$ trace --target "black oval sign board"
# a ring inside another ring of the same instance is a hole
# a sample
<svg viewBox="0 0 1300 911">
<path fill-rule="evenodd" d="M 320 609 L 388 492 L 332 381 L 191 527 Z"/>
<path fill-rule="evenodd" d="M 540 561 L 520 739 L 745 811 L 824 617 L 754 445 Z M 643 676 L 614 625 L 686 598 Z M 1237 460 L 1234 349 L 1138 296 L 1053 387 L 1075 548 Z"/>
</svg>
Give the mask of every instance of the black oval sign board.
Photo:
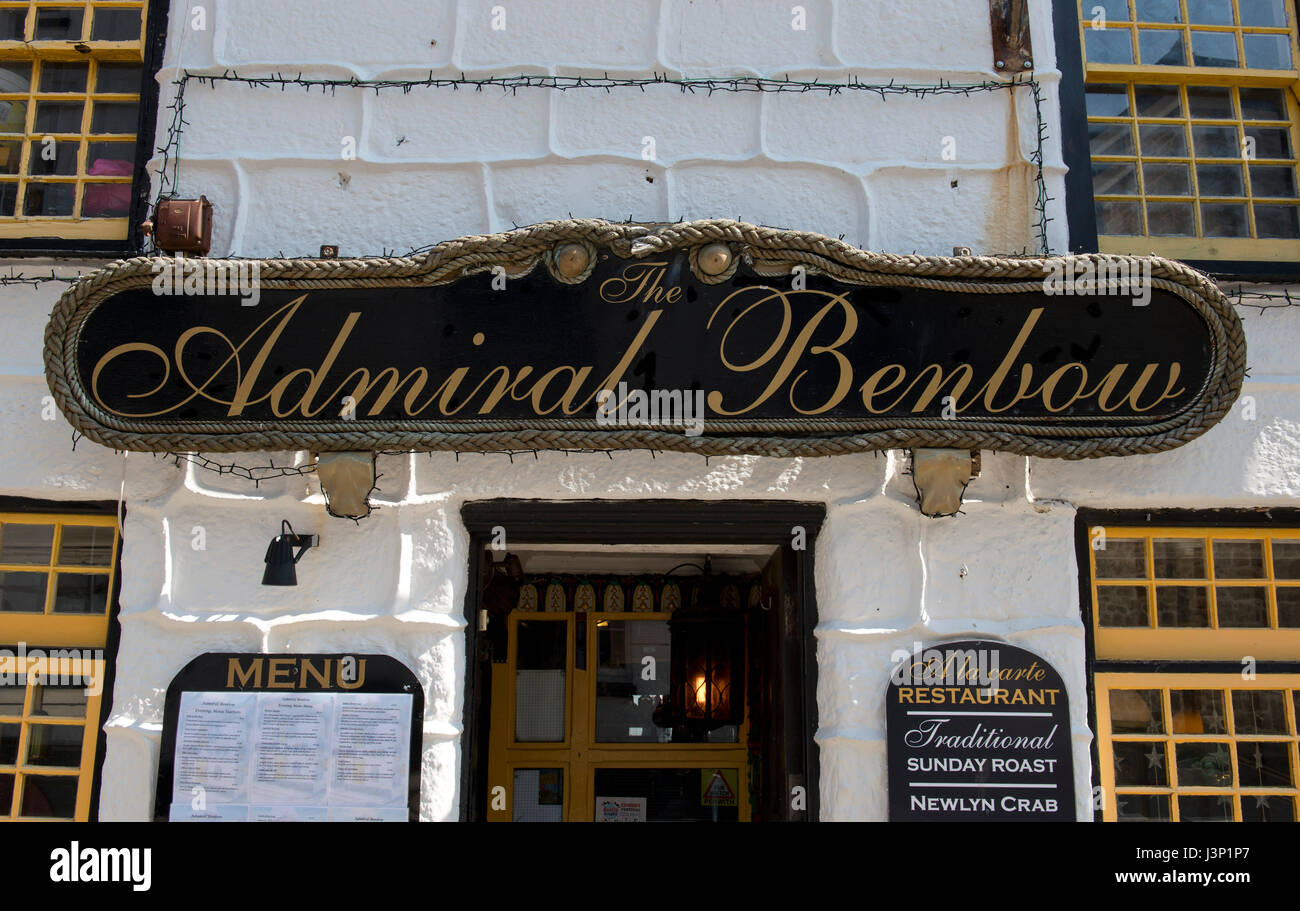
<svg viewBox="0 0 1300 911">
<path fill-rule="evenodd" d="M 719 221 L 648 226 L 573 221 L 441 244 L 427 254 L 400 260 L 128 260 L 88 276 L 63 295 L 45 334 L 47 375 L 55 398 L 75 428 L 105 446 L 144 451 L 624 448 L 813 456 L 912 446 L 970 447 L 1069 458 L 1161 451 L 1182 444 L 1210 428 L 1236 400 L 1246 359 L 1243 332 L 1231 305 L 1211 282 L 1186 266 L 1152 257 L 964 258 L 890 256 L 863 251 L 822 236 Z"/>
<path fill-rule="evenodd" d="M 886 701 L 890 821 L 1073 821 L 1076 817 L 1068 695 L 1060 675 L 1039 656 L 1017 647 L 986 639 L 937 643 L 916 652 L 893 670 Z"/>
</svg>

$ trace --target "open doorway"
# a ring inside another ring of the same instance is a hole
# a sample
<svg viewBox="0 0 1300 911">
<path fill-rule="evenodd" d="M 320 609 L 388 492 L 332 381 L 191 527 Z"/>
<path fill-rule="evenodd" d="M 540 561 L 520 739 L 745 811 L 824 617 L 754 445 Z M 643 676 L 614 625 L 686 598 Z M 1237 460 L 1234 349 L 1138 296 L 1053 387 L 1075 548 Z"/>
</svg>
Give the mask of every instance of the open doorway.
<svg viewBox="0 0 1300 911">
<path fill-rule="evenodd" d="M 473 542 L 466 608 L 468 648 L 461 818 L 494 821 L 710 821 L 817 819 L 814 604 L 812 552 L 825 507 L 787 502 L 706 503 L 669 501 L 561 502 L 501 500 L 468 503 L 462 511 Z"/>
</svg>

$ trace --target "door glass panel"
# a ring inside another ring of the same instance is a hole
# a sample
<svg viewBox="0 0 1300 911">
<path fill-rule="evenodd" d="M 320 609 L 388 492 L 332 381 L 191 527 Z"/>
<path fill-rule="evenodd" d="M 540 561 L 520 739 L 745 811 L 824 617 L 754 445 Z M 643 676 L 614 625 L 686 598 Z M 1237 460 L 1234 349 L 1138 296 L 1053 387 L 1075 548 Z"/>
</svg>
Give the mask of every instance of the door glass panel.
<svg viewBox="0 0 1300 911">
<path fill-rule="evenodd" d="M 531 768 L 513 770 L 512 817 L 515 822 L 560 822 L 563 818 L 563 768 Z"/>
<path fill-rule="evenodd" d="M 736 768 L 652 768 L 646 769 L 598 768 L 594 770 L 595 796 L 593 821 L 659 821 L 734 822 L 738 820 L 740 770 Z"/>
<path fill-rule="evenodd" d="M 517 634 L 518 644 L 515 697 L 515 739 L 519 742 L 563 742 L 565 738 L 567 622 L 529 620 L 519 622 Z"/>
<path fill-rule="evenodd" d="M 597 632 L 599 660 L 596 677 L 596 740 L 602 742 L 634 742 L 667 743 L 672 741 L 672 727 L 656 725 L 655 714 L 669 697 L 670 643 L 668 625 L 665 621 L 610 621 L 599 621 Z"/>
</svg>

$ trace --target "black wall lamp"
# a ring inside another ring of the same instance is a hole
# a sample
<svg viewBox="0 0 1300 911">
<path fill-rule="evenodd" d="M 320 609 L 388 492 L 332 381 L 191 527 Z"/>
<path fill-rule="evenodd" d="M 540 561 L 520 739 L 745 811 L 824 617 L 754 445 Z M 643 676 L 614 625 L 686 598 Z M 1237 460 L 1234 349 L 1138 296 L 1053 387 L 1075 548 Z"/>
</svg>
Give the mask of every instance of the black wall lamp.
<svg viewBox="0 0 1300 911">
<path fill-rule="evenodd" d="M 282 520 L 281 533 L 270 541 L 265 558 L 266 565 L 262 581 L 262 585 L 297 586 L 295 565 L 308 548 L 319 545 L 319 535 L 297 535 L 287 520 Z M 295 546 L 299 550 L 294 553 Z"/>
<path fill-rule="evenodd" d="M 741 724 L 744 716 L 745 668 L 745 614 L 741 611 L 723 607 L 721 590 L 726 580 L 713 574 L 710 558 L 705 559 L 697 603 L 677 609 L 669 620 L 671 661 L 670 680 L 671 719 L 674 726 L 685 730 L 691 741 L 706 741 L 708 732 L 721 726 Z"/>
</svg>

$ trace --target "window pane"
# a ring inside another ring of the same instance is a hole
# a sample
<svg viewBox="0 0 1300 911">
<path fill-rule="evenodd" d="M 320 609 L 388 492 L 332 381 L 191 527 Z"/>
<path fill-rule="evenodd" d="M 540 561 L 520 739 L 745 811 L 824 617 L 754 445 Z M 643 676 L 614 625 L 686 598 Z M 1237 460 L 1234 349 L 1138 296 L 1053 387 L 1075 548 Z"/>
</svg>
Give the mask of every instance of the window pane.
<svg viewBox="0 0 1300 911">
<path fill-rule="evenodd" d="M 1138 115 L 1142 117 L 1175 118 L 1182 116 L 1182 106 L 1178 86 L 1150 85 L 1137 85 L 1134 90 L 1135 103 Z"/>
<path fill-rule="evenodd" d="M 20 815 L 38 817 L 73 818 L 75 814 L 78 776 L 25 776 Z"/>
<path fill-rule="evenodd" d="M 1164 733 L 1164 728 L 1161 695 L 1161 690 L 1111 690 L 1110 695 L 1111 729 L 1113 733 Z"/>
<path fill-rule="evenodd" d="M 1131 163 L 1094 163 L 1092 167 L 1094 195 L 1137 195 L 1138 190 L 1136 164 Z"/>
<path fill-rule="evenodd" d="M 1115 85 L 1107 84 L 1093 85 L 1086 86 L 1086 114 L 1091 117 L 1117 117 L 1129 115 L 1128 93 L 1125 85 Z"/>
<path fill-rule="evenodd" d="M 134 102 L 95 102 L 90 132 L 95 134 L 116 133 L 134 133 L 136 129 L 138 104 Z"/>
<path fill-rule="evenodd" d="M 1231 3 L 1224 0 L 1187 0 L 1188 21 L 1193 24 L 1218 25 L 1233 25 L 1233 19 Z"/>
<path fill-rule="evenodd" d="M 1260 159 L 1277 158 L 1291 158 L 1291 145 L 1288 129 L 1246 126 L 1246 136 L 1255 140 L 1255 157 Z"/>
<path fill-rule="evenodd" d="M 1159 579 L 1206 579 L 1206 572 L 1203 541 L 1195 539 L 1156 539 L 1152 541 L 1154 570 L 1155 577 Z"/>
<path fill-rule="evenodd" d="M 65 525 L 62 529 L 58 564 L 66 566 L 110 566 L 115 529 L 110 526 L 79 526 Z"/>
<path fill-rule="evenodd" d="M 1258 795 L 1244 794 L 1240 797 L 1242 810 L 1242 820 L 1246 822 L 1295 822 L 1294 801 L 1290 797 L 1275 795 Z"/>
<path fill-rule="evenodd" d="M 1130 20 L 1128 0 L 1096 0 L 1087 6 L 1090 17 L 1094 7 L 1099 6 L 1103 8 L 1106 20 L 1120 22 Z"/>
<path fill-rule="evenodd" d="M 21 724 L 15 723 L 2 723 L 0 727 L 0 765 L 15 765 L 17 761 L 21 728 Z"/>
<path fill-rule="evenodd" d="M 1263 587 L 1230 587 L 1216 586 L 1216 596 L 1218 611 L 1218 623 L 1219 627 L 1244 628 L 1263 628 L 1268 626 L 1267 603 L 1267 589 Z"/>
<path fill-rule="evenodd" d="M 129 214 L 131 199 L 131 187 L 129 183 L 120 182 L 116 183 L 86 183 L 84 189 L 82 211 L 83 217 L 125 217 Z"/>
<path fill-rule="evenodd" d="M 1293 786 L 1293 778 L 1288 755 L 1291 746 L 1287 743 L 1251 741 L 1239 741 L 1237 745 L 1239 779 L 1241 787 L 1256 787 L 1279 788 Z"/>
<path fill-rule="evenodd" d="M 32 765 L 74 768 L 80 767 L 84 728 L 80 725 L 62 725 L 28 724 L 28 739 L 27 762 Z"/>
<path fill-rule="evenodd" d="M 141 11 L 137 9 L 118 9 L 95 7 L 91 40 L 118 41 L 139 41 L 141 34 Z"/>
<path fill-rule="evenodd" d="M 1251 193 L 1257 196 L 1296 196 L 1296 172 L 1295 165 L 1251 165 Z"/>
<path fill-rule="evenodd" d="M 1189 86 L 1187 90 L 1190 113 L 1193 118 L 1218 119 L 1234 119 L 1231 95 L 1231 90 L 1225 87 Z"/>
<path fill-rule="evenodd" d="M 71 176 L 76 174 L 81 141 L 76 139 L 55 140 L 52 136 L 49 142 L 37 140 L 30 143 L 28 159 L 28 173 L 34 175 L 56 175 Z"/>
<path fill-rule="evenodd" d="M 1134 150 L 1131 128 L 1129 124 L 1105 124 L 1089 123 L 1089 129 L 1090 151 L 1093 156 L 1110 155 L 1134 155 Z"/>
<path fill-rule="evenodd" d="M 1186 65 L 1182 30 L 1169 30 L 1139 29 L 1140 62 L 1144 64 L 1181 66 Z"/>
<path fill-rule="evenodd" d="M 1232 777 L 1231 756 L 1227 745 L 1223 743 L 1199 742 L 1186 742 L 1174 744 L 1178 766 L 1178 783 L 1180 787 L 1232 787 Z"/>
<path fill-rule="evenodd" d="M 563 820 L 563 768 L 534 768 L 530 769 L 515 769 L 513 777 L 512 819 L 516 822 L 558 822 Z"/>
<path fill-rule="evenodd" d="M 1286 720 L 1284 692 L 1280 690 L 1234 690 L 1232 694 L 1234 723 L 1234 729 L 1236 734 L 1290 734 Z"/>
<path fill-rule="evenodd" d="M 1145 194 L 1155 196 L 1191 196 L 1190 168 L 1186 164 L 1160 164 L 1144 163 L 1143 171 Z M 1191 216 L 1191 208 L 1189 204 L 1186 208 L 1189 224 Z"/>
<path fill-rule="evenodd" d="M 1105 627 L 1145 627 L 1149 625 L 1147 605 L 1147 591 L 1146 587 L 1128 586 L 1108 586 L 1098 587 L 1099 625 Z"/>
<path fill-rule="evenodd" d="M 14 40 L 21 41 L 25 39 L 25 31 L 26 9 L 5 9 L 0 11 L 0 40 Z M 0 816 L 7 812 L 7 807 L 0 806 Z"/>
<path fill-rule="evenodd" d="M 25 101 L 15 100 L 11 101 L 0 101 L 0 133 L 11 134 L 24 134 L 26 130 L 27 105 Z"/>
<path fill-rule="evenodd" d="M 1235 34 L 1232 32 L 1198 31 L 1192 33 L 1193 65 L 1215 67 L 1239 67 Z"/>
<path fill-rule="evenodd" d="M 43 62 L 41 69 L 39 92 L 71 92 L 84 93 L 87 87 L 88 65 L 83 63 L 67 63 Z"/>
<path fill-rule="evenodd" d="M 1226 716 L 1223 710 L 1223 694 L 1216 690 L 1174 690 L 1170 692 L 1173 732 L 1177 734 L 1226 734 Z"/>
<path fill-rule="evenodd" d="M 1205 587 L 1171 586 L 1159 586 L 1156 590 L 1156 597 L 1158 625 L 1162 627 L 1210 627 L 1208 595 Z"/>
<path fill-rule="evenodd" d="M 672 726 L 659 727 L 655 719 L 656 712 L 669 696 L 668 674 L 655 672 L 653 680 L 642 679 L 646 657 L 651 658 L 656 669 L 670 667 L 670 640 L 667 623 L 663 621 L 610 621 L 597 630 L 599 661 L 596 677 L 596 740 L 603 742 L 672 742 Z"/>
<path fill-rule="evenodd" d="M 1151 202 L 1147 204 L 1148 227 L 1150 235 L 1163 236 L 1195 236 L 1195 224 L 1192 203 Z"/>
<path fill-rule="evenodd" d="M 1116 796 L 1117 816 L 1118 821 L 1167 821 L 1171 819 L 1168 796 L 1162 795 L 1133 794 L 1121 794 Z"/>
<path fill-rule="evenodd" d="M 1180 795 L 1178 799 L 1180 820 L 1188 822 L 1233 822 L 1233 811 L 1232 798 L 1228 796 L 1196 795 Z"/>
<path fill-rule="evenodd" d="M 1113 742 L 1113 756 L 1115 768 L 1115 782 L 1117 786 L 1166 786 L 1168 781 L 1166 752 L 1163 742 L 1143 741 Z"/>
<path fill-rule="evenodd" d="M 1095 63 L 1112 63 L 1129 64 L 1133 63 L 1133 56 L 1131 34 L 1128 29 L 1094 29 L 1090 28 L 1085 31 L 1086 60 Z"/>
<path fill-rule="evenodd" d="M 0 572 L 0 612 L 13 612 L 42 613 L 44 609 L 48 577 L 46 573 L 18 572 Z"/>
<path fill-rule="evenodd" d="M 1245 205 L 1240 204 L 1208 203 L 1201 206 L 1202 228 L 1205 236 L 1216 237 L 1239 237 L 1250 236 Z"/>
<path fill-rule="evenodd" d="M 55 40 L 80 39 L 82 34 L 83 9 L 79 7 L 48 7 L 37 9 L 35 35 L 35 40 Z"/>
<path fill-rule="evenodd" d="M 53 525 L 6 523 L 0 526 L 0 563 L 15 564 L 49 565 L 54 529 Z"/>
<path fill-rule="evenodd" d="M 85 718 L 87 702 L 87 691 L 84 686 L 74 685 L 41 685 L 34 688 L 33 699 L 33 714 L 40 713 L 52 717 Z"/>
<path fill-rule="evenodd" d="M 1278 625 L 1282 628 L 1300 628 L 1300 588 L 1294 587 L 1278 587 L 1276 591 L 1276 596 L 1278 616 Z"/>
<path fill-rule="evenodd" d="M 96 91 L 100 93 L 119 93 L 138 94 L 141 86 L 141 68 L 134 64 L 99 63 L 96 81 Z"/>
<path fill-rule="evenodd" d="M 1141 211 L 1137 202 L 1130 202 L 1097 200 L 1095 204 L 1099 235 L 1141 235 L 1142 231 Z"/>
<path fill-rule="evenodd" d="M 1244 194 L 1244 186 L 1241 167 L 1234 165 L 1197 165 L 1197 176 L 1199 191 L 1202 196 L 1239 196 Z"/>
<path fill-rule="evenodd" d="M 29 183 L 24 198 L 24 215 L 68 216 L 73 214 L 75 199 L 75 183 Z"/>
<path fill-rule="evenodd" d="M 1275 540 L 1271 542 L 1274 574 L 1274 579 L 1300 580 L 1300 540 Z"/>
<path fill-rule="evenodd" d="M 1263 542 L 1259 540 L 1216 540 L 1212 543 L 1215 575 L 1217 579 L 1261 579 L 1266 577 L 1264 563 Z"/>
<path fill-rule="evenodd" d="M 1179 157 L 1187 155 L 1186 137 L 1183 126 L 1167 125 L 1148 125 L 1144 124 L 1139 126 L 1140 140 L 1142 155 L 1149 157 Z"/>
<path fill-rule="evenodd" d="M 7 141 L 0 143 L 0 173 L 7 174 L 17 174 L 20 168 L 22 144 L 19 142 Z"/>
<path fill-rule="evenodd" d="M 658 768 L 635 769 L 619 768 L 595 768 L 594 773 L 594 820 L 612 819 L 619 810 L 620 798 L 633 800 L 637 809 L 644 805 L 645 821 L 658 821 L 735 822 L 738 818 L 740 769 Z M 712 787 L 719 787 L 723 793 L 735 793 L 735 797 L 729 801 L 724 797 L 716 804 L 705 804 L 705 793 Z"/>
<path fill-rule="evenodd" d="M 108 576 L 104 574 L 73 574 L 59 573 L 53 611 L 57 613 L 104 614 L 106 610 L 108 590 Z"/>
<path fill-rule="evenodd" d="M 87 158 L 87 174 L 93 176 L 130 176 L 133 172 L 136 146 L 134 141 L 99 141 L 89 143 Z"/>
<path fill-rule="evenodd" d="M 1138 20 L 1144 22 L 1177 23 L 1182 21 L 1178 0 L 1136 0 L 1136 11 Z"/>
<path fill-rule="evenodd" d="M 1143 540 L 1120 539 L 1108 539 L 1104 549 L 1095 551 L 1095 560 L 1097 576 L 1104 579 L 1123 578 L 1131 578 L 1138 579 L 1146 577 L 1145 558 L 1145 546 Z M 1300 562 L 1300 551 L 1296 559 Z"/>
<path fill-rule="evenodd" d="M 16 717 L 22 715 L 26 690 L 26 674 L 16 674 L 12 683 L 0 683 L 0 715 Z"/>
<path fill-rule="evenodd" d="M 517 741 L 538 742 L 562 742 L 565 738 L 567 623 L 548 621 L 522 621 L 518 623 L 515 713 L 515 733 Z"/>
<path fill-rule="evenodd" d="M 59 101 L 37 101 L 34 129 L 38 133 L 80 133 L 82 124 L 83 102 Z"/>
<path fill-rule="evenodd" d="M 0 215 L 13 215 L 17 201 L 17 182 L 0 183 Z"/>
<path fill-rule="evenodd" d="M 1241 88 L 1239 92 L 1243 118 L 1247 120 L 1287 120 L 1285 99 L 1282 90 L 1261 88 Z"/>
<path fill-rule="evenodd" d="M 1192 132 L 1196 157 L 1227 158 L 1241 158 L 1241 147 L 1236 127 L 1230 126 L 1205 126 L 1193 125 Z"/>
<path fill-rule="evenodd" d="M 1240 17 L 1240 24 L 1244 26 L 1269 27 L 1286 27 L 1287 21 L 1284 4 L 1287 0 L 1238 0 L 1238 5 Z"/>
<path fill-rule="evenodd" d="M 1289 38 L 1285 35 L 1272 35 L 1248 34 L 1243 36 L 1243 42 L 1248 68 L 1289 70 L 1292 64 Z"/>
<path fill-rule="evenodd" d="M 1294 206 L 1262 205 L 1256 204 L 1254 207 L 1257 235 L 1262 238 L 1293 238 L 1300 237 L 1300 211 Z"/>
</svg>

